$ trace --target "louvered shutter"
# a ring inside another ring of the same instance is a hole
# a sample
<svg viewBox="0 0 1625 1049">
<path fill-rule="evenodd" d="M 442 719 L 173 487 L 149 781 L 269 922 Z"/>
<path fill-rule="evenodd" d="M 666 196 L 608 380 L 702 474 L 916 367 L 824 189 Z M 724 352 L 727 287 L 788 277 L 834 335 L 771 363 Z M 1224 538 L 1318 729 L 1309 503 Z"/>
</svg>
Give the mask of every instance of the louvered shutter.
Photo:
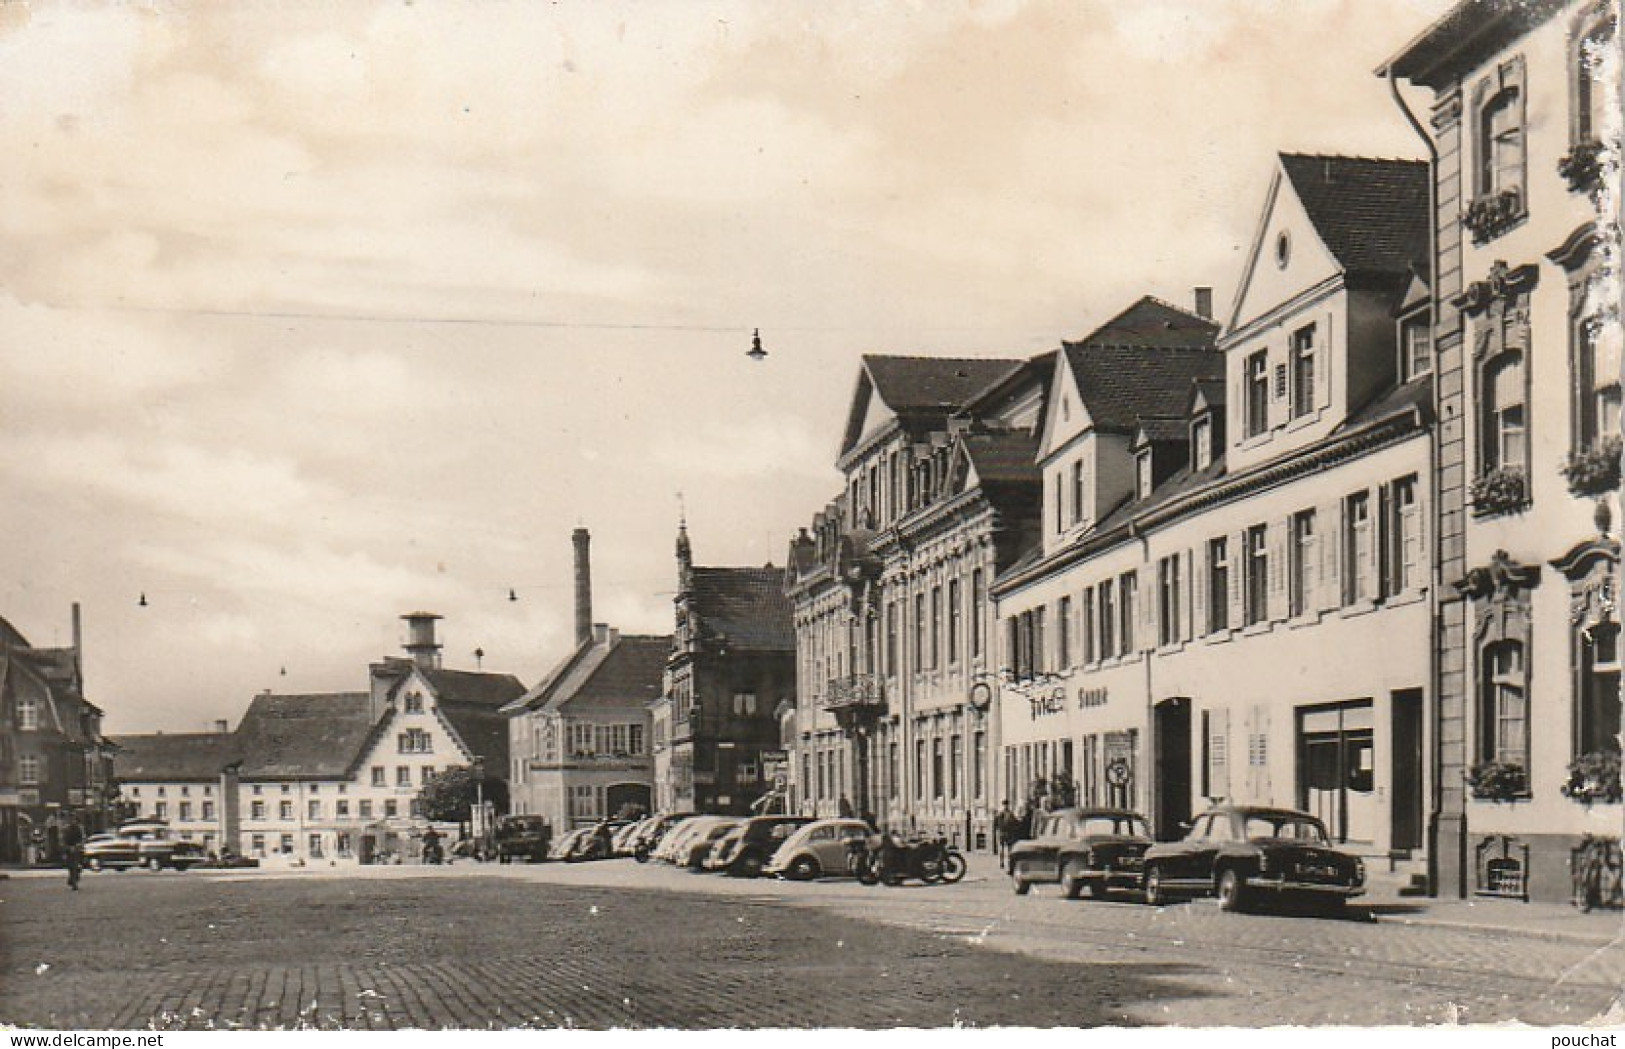
<svg viewBox="0 0 1625 1049">
<path fill-rule="evenodd" d="M 1320 551 L 1326 520 L 1317 509 L 1310 517 L 1310 535 L 1297 555 L 1302 561 L 1304 579 L 1303 610 L 1308 613 L 1320 608 Z"/>
<path fill-rule="evenodd" d="M 1198 637 L 1205 635 L 1208 631 L 1209 551 L 1204 543 L 1199 553 L 1193 551 L 1191 577 L 1190 600 L 1192 628 L 1191 636 Z M 1200 579 L 1196 574 L 1200 570 Z"/>
<path fill-rule="evenodd" d="M 1212 797 L 1216 799 L 1227 799 L 1231 797 L 1230 780 L 1229 729 L 1229 709 L 1214 709 L 1209 712 L 1209 722 L 1210 734 L 1208 744 L 1209 763 L 1208 778 Z"/>
<path fill-rule="evenodd" d="M 1378 486 L 1377 506 L 1372 530 L 1377 547 L 1377 581 L 1375 596 L 1379 601 L 1391 595 L 1395 591 L 1392 581 L 1396 565 L 1395 546 L 1396 537 L 1393 533 L 1392 493 L 1390 483 L 1383 483 Z"/>
<path fill-rule="evenodd" d="M 1183 576 L 1180 587 L 1182 608 L 1181 639 L 1188 641 L 1194 638 L 1199 631 L 1198 621 L 1195 616 L 1195 593 L 1199 588 L 1196 583 L 1196 559 L 1194 550 L 1187 548 L 1182 555 L 1182 566 Z"/>
<path fill-rule="evenodd" d="M 1341 606 L 1343 585 L 1341 567 L 1342 563 L 1341 544 L 1344 529 L 1341 500 L 1334 500 L 1320 507 L 1319 516 L 1322 521 L 1319 543 L 1321 558 L 1321 568 L 1319 584 L 1320 609 L 1331 610 Z"/>
<path fill-rule="evenodd" d="M 1266 544 L 1269 585 L 1267 610 L 1269 619 L 1273 621 L 1285 619 L 1288 614 L 1288 566 L 1287 547 L 1289 541 L 1291 518 L 1269 522 L 1266 532 Z"/>
<path fill-rule="evenodd" d="M 1247 533 L 1244 529 L 1229 538 L 1230 555 L 1229 562 L 1230 615 L 1229 619 L 1230 627 L 1238 630 L 1247 625 L 1246 619 L 1245 584 L 1247 565 Z"/>
</svg>

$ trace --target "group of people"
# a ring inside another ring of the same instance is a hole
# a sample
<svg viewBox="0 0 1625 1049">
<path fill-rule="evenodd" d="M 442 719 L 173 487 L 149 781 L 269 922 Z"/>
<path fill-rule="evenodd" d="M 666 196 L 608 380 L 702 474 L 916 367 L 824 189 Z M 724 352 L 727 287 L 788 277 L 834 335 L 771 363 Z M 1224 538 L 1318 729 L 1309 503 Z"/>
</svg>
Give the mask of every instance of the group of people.
<svg viewBox="0 0 1625 1049">
<path fill-rule="evenodd" d="M 1009 851 L 1014 844 L 1032 837 L 1038 820 L 1047 813 L 1074 805 L 1076 790 L 1069 774 L 1060 771 L 1047 781 L 1041 778 L 1034 781 L 1019 812 L 1012 810 L 1008 800 L 1003 801 L 994 819 L 994 835 L 1002 870 L 1007 868 Z"/>
</svg>

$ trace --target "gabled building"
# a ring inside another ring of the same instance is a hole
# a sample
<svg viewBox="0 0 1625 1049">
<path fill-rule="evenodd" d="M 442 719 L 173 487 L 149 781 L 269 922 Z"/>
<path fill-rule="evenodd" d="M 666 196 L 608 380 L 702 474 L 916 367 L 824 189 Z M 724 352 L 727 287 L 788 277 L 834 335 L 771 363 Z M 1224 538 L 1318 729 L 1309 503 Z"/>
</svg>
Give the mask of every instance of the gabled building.
<svg viewBox="0 0 1625 1049">
<path fill-rule="evenodd" d="M 101 733 L 102 710 L 84 697 L 80 611 L 75 603 L 72 616 L 73 644 L 69 647 L 35 647 L 7 621 L 0 619 L 0 862 L 19 862 L 60 856 L 60 831 L 69 819 L 77 820 L 86 831 L 98 830 L 114 817 L 111 764 L 114 747 Z"/>
<path fill-rule="evenodd" d="M 591 621 L 589 534 L 578 528 L 573 535 L 576 576 L 576 645 L 570 654 L 536 686 L 501 708 L 507 718 L 512 771 L 511 800 L 514 812 L 543 815 L 557 833 L 632 809 L 651 810 L 654 800 L 653 764 L 650 749 L 650 705 L 661 696 L 664 671 L 672 650 L 672 637 L 621 635 L 618 630 Z"/>
<path fill-rule="evenodd" d="M 988 764 L 997 744 L 989 714 L 993 671 L 991 581 L 1037 534 L 1041 510 L 1034 451 L 1053 354 L 1030 360 L 867 356 L 863 359 L 836 464 L 845 476 L 844 490 L 792 543 L 785 585 L 794 606 L 798 660 L 793 769 L 797 807 L 808 813 L 869 812 L 887 824 L 947 835 L 964 846 L 987 845 L 996 806 Z"/>
<path fill-rule="evenodd" d="M 204 845 L 205 851 L 218 854 L 227 843 L 236 848 L 236 821 L 237 787 L 233 768 L 236 758 L 236 737 L 223 722 L 217 722 L 215 731 L 204 733 L 160 733 L 112 737 L 117 749 L 116 765 L 120 794 L 127 818 L 142 818 L 166 821 L 178 837 Z"/>
<path fill-rule="evenodd" d="M 1083 459 L 1083 513 L 1061 484 L 1039 553 L 1000 577 L 996 588 L 1010 679 L 1003 696 L 1006 777 L 1012 795 L 1065 771 L 1081 800 L 1126 805 L 1149 814 L 1158 836 L 1176 837 L 1198 807 L 1222 800 L 1303 807 L 1322 815 L 1336 839 L 1375 856 L 1422 849 L 1429 578 L 1425 553 L 1430 377 L 1423 346 L 1406 338 L 1427 277 L 1426 166 L 1415 162 L 1285 154 L 1279 157 L 1224 330 L 1194 328 L 1185 361 L 1151 345 L 1116 363 L 1096 348 L 1069 349 L 1052 390 L 1044 463 L 1067 480 L 1097 416 L 1116 414 L 1117 435 Z M 1087 502 L 1090 490 L 1111 494 L 1104 517 Z M 1184 434 L 1171 417 L 1185 413 Z"/>
<path fill-rule="evenodd" d="M 1617 216 L 1600 211 L 1606 181 L 1619 201 L 1618 6 L 1593 0 L 1461 1 L 1381 67 L 1379 74 L 1433 91 L 1432 113 L 1416 121 L 1433 152 L 1434 338 L 1438 376 L 1437 521 L 1439 553 L 1436 800 L 1430 815 L 1437 842 L 1435 884 L 1440 894 L 1567 899 L 1573 886 L 1570 866 L 1587 834 L 1616 840 L 1620 830 L 1618 544 L 1621 372 Z"/>
<path fill-rule="evenodd" d="M 781 745 L 777 712 L 781 703 L 794 698 L 796 685 L 796 653 L 790 600 L 784 595 L 784 570 L 771 564 L 759 568 L 694 566 L 686 523 L 680 526 L 676 546 L 678 589 L 675 599 L 675 630 L 662 693 L 650 717 L 665 720 L 665 732 L 656 732 L 664 751 L 664 775 L 656 784 L 656 799 L 664 810 L 743 815 L 787 774 L 787 754 Z"/>
</svg>

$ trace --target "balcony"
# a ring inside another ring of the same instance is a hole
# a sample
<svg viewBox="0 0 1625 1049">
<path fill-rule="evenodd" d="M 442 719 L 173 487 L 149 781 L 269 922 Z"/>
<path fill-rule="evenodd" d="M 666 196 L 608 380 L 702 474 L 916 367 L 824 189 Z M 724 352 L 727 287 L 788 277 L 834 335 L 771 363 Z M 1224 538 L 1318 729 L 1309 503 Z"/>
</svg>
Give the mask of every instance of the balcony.
<svg viewBox="0 0 1625 1049">
<path fill-rule="evenodd" d="M 844 711 L 882 713 L 885 708 L 885 681 L 879 674 L 855 674 L 828 680 L 821 708 L 834 714 Z"/>
</svg>

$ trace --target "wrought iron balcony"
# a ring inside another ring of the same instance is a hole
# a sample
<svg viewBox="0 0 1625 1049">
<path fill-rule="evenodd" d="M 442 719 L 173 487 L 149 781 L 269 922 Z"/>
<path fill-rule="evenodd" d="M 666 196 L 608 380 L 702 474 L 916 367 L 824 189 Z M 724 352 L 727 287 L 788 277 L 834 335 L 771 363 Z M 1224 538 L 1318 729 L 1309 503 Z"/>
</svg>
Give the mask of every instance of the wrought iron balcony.
<svg viewBox="0 0 1625 1049">
<path fill-rule="evenodd" d="M 885 678 L 875 674 L 855 674 L 828 680 L 822 704 L 823 709 L 834 712 L 846 710 L 863 710 L 882 711 L 885 706 Z"/>
</svg>

